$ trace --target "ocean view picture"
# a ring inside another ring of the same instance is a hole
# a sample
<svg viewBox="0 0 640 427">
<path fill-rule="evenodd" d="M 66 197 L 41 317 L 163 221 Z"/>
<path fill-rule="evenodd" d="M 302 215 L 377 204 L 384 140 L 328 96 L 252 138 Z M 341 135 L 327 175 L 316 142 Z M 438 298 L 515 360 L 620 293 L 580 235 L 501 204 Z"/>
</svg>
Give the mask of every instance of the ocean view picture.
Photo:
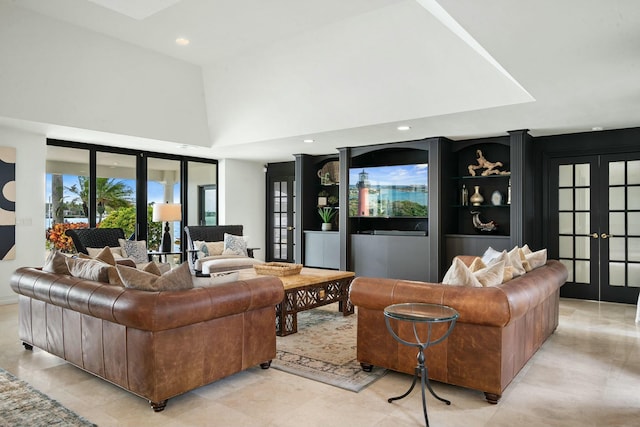
<svg viewBox="0 0 640 427">
<path fill-rule="evenodd" d="M 424 218 L 428 217 L 428 164 L 417 164 L 351 168 L 349 174 L 349 216 L 354 217 L 419 217 Z"/>
</svg>

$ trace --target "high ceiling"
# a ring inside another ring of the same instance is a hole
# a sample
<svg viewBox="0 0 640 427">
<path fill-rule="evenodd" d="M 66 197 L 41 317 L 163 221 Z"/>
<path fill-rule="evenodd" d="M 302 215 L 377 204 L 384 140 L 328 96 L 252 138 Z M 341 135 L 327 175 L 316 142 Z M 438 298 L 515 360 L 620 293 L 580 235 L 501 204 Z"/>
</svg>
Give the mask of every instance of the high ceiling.
<svg viewBox="0 0 640 427">
<path fill-rule="evenodd" d="M 640 126 L 640 3 L 636 0 L 419 0 L 144 0 L 12 0 L 14 5 L 202 67 L 211 140 L 209 147 L 195 147 L 188 155 L 268 161 L 291 160 L 294 153 L 324 154 L 334 152 L 335 148 L 440 136 L 456 139 L 501 135 L 510 130 L 527 129 L 535 136 Z M 101 135 L 104 143 L 158 147 L 158 141 L 133 140 L 122 135 Z M 57 129 L 51 137 L 96 141 L 95 135 L 86 130 Z M 187 47 L 175 44 L 178 37 L 190 39 Z M 397 125 L 409 125 L 412 129 L 399 132 Z"/>
</svg>

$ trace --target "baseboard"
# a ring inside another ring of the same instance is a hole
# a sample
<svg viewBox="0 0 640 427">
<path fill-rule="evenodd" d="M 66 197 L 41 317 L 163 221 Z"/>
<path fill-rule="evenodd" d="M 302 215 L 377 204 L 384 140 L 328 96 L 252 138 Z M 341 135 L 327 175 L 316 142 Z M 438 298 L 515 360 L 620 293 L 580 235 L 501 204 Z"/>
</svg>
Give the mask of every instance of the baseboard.
<svg viewBox="0 0 640 427">
<path fill-rule="evenodd" d="M 18 303 L 18 295 L 14 295 L 16 296 L 10 296 L 0 297 L 0 305 L 5 305 L 14 304 Z"/>
</svg>

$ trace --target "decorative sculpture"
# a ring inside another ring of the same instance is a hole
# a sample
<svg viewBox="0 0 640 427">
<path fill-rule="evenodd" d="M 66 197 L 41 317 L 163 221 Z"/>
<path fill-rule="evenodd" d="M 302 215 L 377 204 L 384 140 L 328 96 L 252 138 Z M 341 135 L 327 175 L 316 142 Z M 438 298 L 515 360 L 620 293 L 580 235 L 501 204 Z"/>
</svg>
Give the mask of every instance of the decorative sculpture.
<svg viewBox="0 0 640 427">
<path fill-rule="evenodd" d="M 503 167 L 503 163 L 498 161 L 499 162 L 491 162 L 486 159 L 483 155 L 482 150 L 476 150 L 477 160 L 477 165 L 472 164 L 468 166 L 468 171 L 471 176 L 476 176 L 476 171 L 480 169 L 485 169 L 481 174 L 481 176 L 487 176 L 495 174 L 504 175 L 508 175 L 511 173 L 507 171 L 501 171 L 496 168 Z"/>
<path fill-rule="evenodd" d="M 479 211 L 471 211 L 472 217 L 473 225 L 478 231 L 485 232 L 493 232 L 497 230 L 498 226 L 494 221 L 490 221 L 486 223 L 482 222 L 479 217 L 480 213 Z"/>
</svg>

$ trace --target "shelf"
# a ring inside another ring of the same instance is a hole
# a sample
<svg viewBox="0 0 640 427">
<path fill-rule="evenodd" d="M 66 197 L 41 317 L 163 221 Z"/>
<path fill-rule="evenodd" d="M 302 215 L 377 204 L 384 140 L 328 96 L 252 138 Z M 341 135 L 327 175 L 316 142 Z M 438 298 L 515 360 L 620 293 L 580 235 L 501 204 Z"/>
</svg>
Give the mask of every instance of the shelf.
<svg viewBox="0 0 640 427">
<path fill-rule="evenodd" d="M 508 173 L 510 174 L 505 174 L 499 175 L 497 174 L 485 176 L 480 175 L 474 176 L 469 175 L 467 176 L 462 176 L 452 177 L 453 180 L 457 180 L 478 179 L 487 179 L 506 178 L 510 178 L 512 174 Z"/>
<path fill-rule="evenodd" d="M 459 205 L 453 205 L 453 207 L 458 208 L 467 208 L 471 209 L 476 208 L 508 208 L 512 205 L 506 204 L 497 205 L 489 204 L 485 204 L 477 206 L 467 205 L 461 205 L 457 204 Z"/>
</svg>

